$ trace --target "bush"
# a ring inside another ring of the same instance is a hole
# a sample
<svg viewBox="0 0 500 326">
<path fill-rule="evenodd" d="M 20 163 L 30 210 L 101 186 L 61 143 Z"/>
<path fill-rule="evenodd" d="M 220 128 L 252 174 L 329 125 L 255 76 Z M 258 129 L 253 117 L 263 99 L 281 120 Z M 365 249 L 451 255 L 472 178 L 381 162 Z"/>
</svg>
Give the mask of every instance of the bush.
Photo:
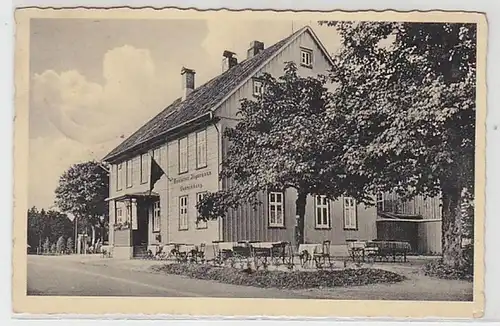
<svg viewBox="0 0 500 326">
<path fill-rule="evenodd" d="M 61 254 L 64 253 L 65 249 L 65 240 L 63 236 L 62 236 L 58 238 L 56 245 L 56 249 L 57 253 Z"/>
<path fill-rule="evenodd" d="M 330 270 L 306 271 L 293 271 L 295 272 L 261 270 L 257 271 L 243 270 L 226 267 L 217 267 L 206 265 L 172 264 L 167 264 L 159 266 L 153 267 L 154 270 L 177 275 L 184 275 L 193 278 L 218 281 L 219 282 L 237 285 L 254 286 L 264 288 L 300 289 L 324 287 L 353 286 L 380 283 L 394 283 L 402 281 L 406 278 L 398 274 L 383 270 L 363 268 L 359 269 Z"/>
<path fill-rule="evenodd" d="M 43 246 L 43 252 L 45 253 L 49 253 L 50 251 L 51 246 L 49 238 L 47 237 L 44 242 L 42 248 Z"/>
<path fill-rule="evenodd" d="M 53 243 L 50 248 L 50 253 L 56 253 L 56 250 L 57 248 L 55 243 Z"/>
</svg>

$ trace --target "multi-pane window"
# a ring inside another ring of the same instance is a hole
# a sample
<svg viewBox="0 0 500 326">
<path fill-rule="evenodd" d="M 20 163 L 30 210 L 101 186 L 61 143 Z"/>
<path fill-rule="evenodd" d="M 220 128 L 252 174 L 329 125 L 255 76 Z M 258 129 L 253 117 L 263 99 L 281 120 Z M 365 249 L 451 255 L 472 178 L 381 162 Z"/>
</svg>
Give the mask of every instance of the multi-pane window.
<svg viewBox="0 0 500 326">
<path fill-rule="evenodd" d="M 127 162 L 126 160 L 126 183 L 127 187 L 132 187 L 133 183 L 132 176 L 133 178 L 133 173 L 132 171 L 133 167 L 132 160 L 128 160 Z"/>
<path fill-rule="evenodd" d="M 283 193 L 279 192 L 269 192 L 269 227 L 284 227 L 284 198 Z"/>
<path fill-rule="evenodd" d="M 183 196 L 179 197 L 179 230 L 187 230 L 188 228 L 188 196 Z"/>
<path fill-rule="evenodd" d="M 122 208 L 116 208 L 116 219 L 115 219 L 117 224 L 120 224 L 124 222 L 123 217 L 123 215 Z"/>
<path fill-rule="evenodd" d="M 308 49 L 301 49 L 301 64 L 308 67 L 312 66 L 312 50 Z"/>
<path fill-rule="evenodd" d="M 179 173 L 183 173 L 188 171 L 188 139 L 189 138 L 185 137 L 181 139 L 179 139 L 179 144 L 178 142 L 179 150 L 179 154 L 178 152 L 179 160 Z"/>
<path fill-rule="evenodd" d="M 117 165 L 116 182 L 116 186 L 117 190 L 121 190 L 123 186 L 123 174 L 122 163 L 121 163 Z"/>
<path fill-rule="evenodd" d="M 383 212 L 384 210 L 384 193 L 382 192 L 378 192 L 376 197 L 377 209 L 378 212 Z"/>
<path fill-rule="evenodd" d="M 155 201 L 153 204 L 152 210 L 153 226 L 153 232 L 159 232 L 160 230 L 160 220 L 161 212 L 160 205 L 160 201 Z"/>
<path fill-rule="evenodd" d="M 197 168 L 202 168 L 207 166 L 207 134 L 206 129 L 196 133 L 196 164 Z"/>
<path fill-rule="evenodd" d="M 357 207 L 355 199 L 351 197 L 344 197 L 343 199 L 344 211 L 344 228 L 347 229 L 357 229 Z"/>
<path fill-rule="evenodd" d="M 329 228 L 330 224 L 329 215 L 329 202 L 326 196 L 320 195 L 322 196 L 316 196 L 315 199 L 315 204 L 316 224 L 316 228 Z"/>
<path fill-rule="evenodd" d="M 253 95 L 256 96 L 260 96 L 262 93 L 263 89 L 263 85 L 262 81 L 258 80 L 253 80 Z"/>
<path fill-rule="evenodd" d="M 197 228 L 200 229 L 204 229 L 208 227 L 207 222 L 208 221 L 204 221 L 200 220 L 197 223 Z M 199 203 L 203 198 L 206 194 L 206 192 L 200 192 L 202 193 L 197 193 L 197 203 Z"/>
<path fill-rule="evenodd" d="M 141 183 L 146 183 L 148 180 L 149 160 L 149 155 L 146 153 L 141 155 Z"/>
</svg>

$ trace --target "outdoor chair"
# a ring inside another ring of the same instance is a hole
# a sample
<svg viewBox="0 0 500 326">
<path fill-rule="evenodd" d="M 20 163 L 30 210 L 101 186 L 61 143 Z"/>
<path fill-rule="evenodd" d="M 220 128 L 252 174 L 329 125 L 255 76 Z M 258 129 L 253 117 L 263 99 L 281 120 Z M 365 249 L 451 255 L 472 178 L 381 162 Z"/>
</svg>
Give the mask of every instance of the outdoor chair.
<svg viewBox="0 0 500 326">
<path fill-rule="evenodd" d="M 205 261 L 205 255 L 206 245 L 205 243 L 201 243 L 198 247 L 197 245 L 194 249 L 193 248 L 190 252 L 191 261 L 195 263 L 201 262 L 202 263 L 206 262 Z"/>
<path fill-rule="evenodd" d="M 319 252 L 315 252 L 313 256 L 314 261 L 317 268 L 320 269 L 326 267 L 324 266 L 332 267 L 331 257 L 330 253 L 330 249 L 331 241 L 329 240 L 324 240 L 322 244 Z"/>
<path fill-rule="evenodd" d="M 222 248 L 221 244 L 225 243 L 224 242 L 218 241 L 213 241 L 212 244 L 213 242 L 214 257 L 212 261 L 215 266 L 220 266 L 224 265 L 227 261 L 231 260 L 233 256 L 233 251 L 232 246 L 231 244 L 231 248 Z"/>
<path fill-rule="evenodd" d="M 347 240 L 347 244 L 349 256 L 352 258 L 353 262 L 357 263 L 364 262 L 365 258 L 365 246 L 366 246 L 365 242 L 363 242 L 355 240 Z"/>
<path fill-rule="evenodd" d="M 233 247 L 233 258 L 231 262 L 231 266 L 234 267 L 235 263 L 238 262 L 242 265 L 246 262 L 247 266 L 250 262 L 250 259 L 252 255 L 252 246 L 247 246 L 237 245 Z"/>
</svg>

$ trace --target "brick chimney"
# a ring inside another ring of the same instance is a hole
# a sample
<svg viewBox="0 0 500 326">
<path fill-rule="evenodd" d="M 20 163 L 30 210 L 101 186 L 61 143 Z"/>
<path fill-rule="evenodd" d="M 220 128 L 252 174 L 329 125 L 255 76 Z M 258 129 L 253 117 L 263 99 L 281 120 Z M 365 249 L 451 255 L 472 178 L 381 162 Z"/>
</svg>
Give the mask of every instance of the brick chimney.
<svg viewBox="0 0 500 326">
<path fill-rule="evenodd" d="M 222 72 L 224 72 L 231 69 L 235 66 L 236 66 L 238 62 L 236 57 L 234 56 L 237 55 L 233 52 L 226 50 L 223 53 L 223 61 Z"/>
<path fill-rule="evenodd" d="M 189 94 L 195 89 L 195 71 L 191 69 L 183 67 L 181 71 L 182 83 L 182 100 L 184 101 Z"/>
<path fill-rule="evenodd" d="M 264 43 L 259 41 L 255 41 L 257 40 L 250 42 L 250 47 L 248 50 L 247 54 L 247 58 L 250 58 L 258 54 L 259 53 L 264 50 Z"/>
</svg>

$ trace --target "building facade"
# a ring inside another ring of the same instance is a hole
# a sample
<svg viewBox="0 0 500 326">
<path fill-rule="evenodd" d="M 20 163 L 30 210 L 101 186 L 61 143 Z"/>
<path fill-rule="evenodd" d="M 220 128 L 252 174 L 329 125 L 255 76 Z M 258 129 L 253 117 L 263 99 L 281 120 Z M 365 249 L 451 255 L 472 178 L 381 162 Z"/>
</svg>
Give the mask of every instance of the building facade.
<svg viewBox="0 0 500 326">
<path fill-rule="evenodd" d="M 195 88 L 195 70 L 183 68 L 181 72 L 183 91 L 182 96 L 128 138 L 103 159 L 111 165 L 109 206 L 110 226 L 110 241 L 114 257 L 134 257 L 157 245 L 171 243 L 209 244 L 213 241 L 236 241 L 249 240 L 294 242 L 296 219 L 295 202 L 297 194 L 292 188 L 283 192 L 260 193 L 263 204 L 256 210 L 245 206 L 230 211 L 224 219 L 197 223 L 196 203 L 205 193 L 217 191 L 225 186 L 219 179 L 220 165 L 228 145 L 227 140 L 222 136 L 225 129 L 236 125 L 239 101 L 244 98 L 250 98 L 260 91 L 259 74 L 266 72 L 276 76 L 283 74 L 284 62 L 291 61 L 297 63 L 299 75 L 309 76 L 327 72 L 331 65 L 330 57 L 310 27 L 305 27 L 266 49 L 262 42 L 255 41 L 251 43 L 247 58 L 239 63 L 232 52 L 224 51 L 225 72 L 202 85 Z M 366 207 L 347 197 L 333 202 L 321 196 L 315 197 L 307 198 L 305 241 L 310 244 L 327 240 L 343 249 L 347 240 L 371 240 L 377 238 L 377 207 Z M 156 164 L 162 169 L 159 178 L 153 178 L 152 167 Z"/>
</svg>

